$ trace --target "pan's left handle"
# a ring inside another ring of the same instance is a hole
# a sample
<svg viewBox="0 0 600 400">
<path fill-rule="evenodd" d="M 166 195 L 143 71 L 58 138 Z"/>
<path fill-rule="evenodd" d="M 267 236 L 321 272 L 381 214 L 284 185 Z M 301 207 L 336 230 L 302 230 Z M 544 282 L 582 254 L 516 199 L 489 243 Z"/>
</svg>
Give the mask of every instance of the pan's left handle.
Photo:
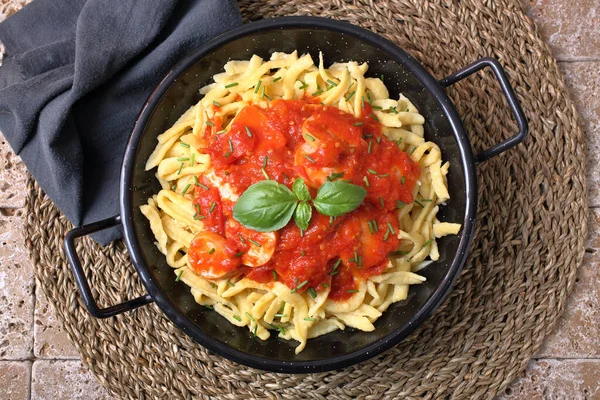
<svg viewBox="0 0 600 400">
<path fill-rule="evenodd" d="M 118 215 L 113 217 L 86 225 L 70 230 L 66 235 L 64 241 L 64 246 L 67 257 L 73 271 L 78 288 L 86 307 L 91 315 L 97 318 L 106 318 L 130 311 L 144 305 L 151 303 L 153 300 L 149 294 L 115 305 L 104 308 L 100 308 L 94 299 L 93 295 L 76 251 L 75 243 L 75 239 L 84 236 L 121 224 L 121 217 Z"/>
</svg>

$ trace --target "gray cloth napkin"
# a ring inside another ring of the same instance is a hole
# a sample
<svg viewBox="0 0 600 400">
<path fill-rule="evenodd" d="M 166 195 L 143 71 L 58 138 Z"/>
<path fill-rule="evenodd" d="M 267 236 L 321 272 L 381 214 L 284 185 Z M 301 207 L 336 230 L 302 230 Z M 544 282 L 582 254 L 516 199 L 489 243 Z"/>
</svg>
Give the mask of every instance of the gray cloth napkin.
<svg viewBox="0 0 600 400">
<path fill-rule="evenodd" d="M 98 0 L 36 0 L 0 24 L 0 40 L 5 46 L 6 51 L 0 71 L 0 129 L 41 187 L 73 224 L 77 226 L 100 220 L 118 214 L 119 176 L 125 147 L 135 120 L 149 94 L 173 65 L 186 54 L 216 35 L 242 23 L 235 0 L 219 0 L 106 1 Z M 122 235 L 117 228 L 99 233 L 93 236 L 100 244 L 106 244 Z"/>
</svg>

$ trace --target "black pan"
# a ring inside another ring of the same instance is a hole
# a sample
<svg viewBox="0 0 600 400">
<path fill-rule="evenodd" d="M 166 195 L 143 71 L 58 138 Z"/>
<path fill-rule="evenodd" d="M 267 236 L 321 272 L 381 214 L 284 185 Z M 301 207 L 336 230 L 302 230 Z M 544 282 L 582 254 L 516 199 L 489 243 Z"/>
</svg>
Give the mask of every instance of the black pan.
<svg viewBox="0 0 600 400">
<path fill-rule="evenodd" d="M 99 318 L 110 317 L 154 301 L 171 321 L 200 344 L 223 357 L 249 366 L 271 371 L 301 373 L 324 371 L 342 368 L 370 358 L 397 344 L 419 326 L 438 306 L 447 294 L 464 264 L 472 238 L 477 207 L 475 165 L 511 148 L 523 140 L 527 134 L 526 120 L 505 74 L 496 59 L 484 58 L 438 82 L 412 57 L 394 44 L 371 32 L 346 23 L 316 17 L 286 17 L 259 21 L 232 30 L 210 41 L 179 62 L 153 91 L 143 108 L 133 130 L 123 161 L 120 190 L 120 215 L 72 230 L 65 238 L 65 247 L 81 294 L 90 313 Z M 319 50 L 323 52 L 326 63 L 354 60 L 369 63 L 368 76 L 383 76 L 393 98 L 402 92 L 413 102 L 425 118 L 425 136 L 440 146 L 444 160 L 451 161 L 448 182 L 451 199 L 439 214 L 441 220 L 463 224 L 459 235 L 442 238 L 438 243 L 441 258 L 420 272 L 428 279 L 423 285 L 411 286 L 408 299 L 392 305 L 375 323 L 376 331 L 365 332 L 349 329 L 334 332 L 308 341 L 305 350 L 296 356 L 294 352 L 296 343 L 274 338 L 264 341 L 254 338 L 247 328 L 235 327 L 215 312 L 196 304 L 187 286 L 181 282 L 175 282 L 173 271 L 156 247 L 148 222 L 138 208 L 161 189 L 152 171 L 144 171 L 145 163 L 156 144 L 156 137 L 172 125 L 181 114 L 200 99 L 199 91 L 230 59 L 248 59 L 255 53 L 266 59 L 275 51 L 289 52 L 309 53 L 317 60 Z M 125 241 L 135 267 L 148 292 L 145 296 L 106 308 L 99 308 L 95 302 L 75 250 L 74 239 L 119 224 L 123 226 Z M 490 67 L 498 80 L 519 127 L 519 132 L 509 139 L 474 156 L 462 123 L 444 89 L 485 67 Z"/>
</svg>

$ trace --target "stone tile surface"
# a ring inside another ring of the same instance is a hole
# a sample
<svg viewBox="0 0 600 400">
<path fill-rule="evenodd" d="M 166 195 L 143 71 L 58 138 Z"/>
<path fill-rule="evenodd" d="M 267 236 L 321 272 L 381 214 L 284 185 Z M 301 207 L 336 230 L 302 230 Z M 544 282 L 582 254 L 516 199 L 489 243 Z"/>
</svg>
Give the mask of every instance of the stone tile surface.
<svg viewBox="0 0 600 400">
<path fill-rule="evenodd" d="M 33 363 L 32 372 L 31 399 L 40 400 L 71 399 L 92 399 L 96 400 L 105 399 L 109 399 L 108 393 L 99 384 L 93 376 L 83 365 L 79 360 L 38 360 Z"/>
<path fill-rule="evenodd" d="M 521 0 L 524 9 L 530 17 L 534 20 L 543 39 L 551 48 L 557 60 L 600 60 L 600 10 L 597 0 Z"/>
<path fill-rule="evenodd" d="M 0 382 L 2 382 L 2 399 L 7 400 L 25 400 L 29 399 L 29 392 L 31 372 L 31 362 L 27 361 L 0 361 Z"/>
<path fill-rule="evenodd" d="M 584 133 L 587 138 L 587 150 L 588 160 L 587 175 L 589 187 L 589 204 L 594 207 L 600 207 L 600 62 L 574 62 L 570 63 L 559 63 L 559 67 L 564 75 L 571 97 L 574 101 L 581 118 L 581 122 Z"/>
<path fill-rule="evenodd" d="M 41 359 L 51 359 L 55 358 L 66 359 L 80 359 L 79 354 L 70 342 L 66 333 L 63 329 L 60 323 L 56 318 L 54 309 L 38 285 L 35 292 L 36 301 L 34 331 L 34 357 Z"/>
<path fill-rule="evenodd" d="M 514 382 L 504 395 L 499 396 L 497 400 L 519 400 L 523 399 L 532 400 L 591 400 L 600 398 L 600 360 L 564 360 L 542 359 L 531 361 L 524 376 Z"/>
<path fill-rule="evenodd" d="M 24 165 L 18 156 L 13 153 L 4 136 L 0 132 L 0 208 L 20 208 L 25 206 L 26 188 L 26 170 Z"/>
<path fill-rule="evenodd" d="M 22 211 L 13 209 L 0 209 L 0 359 L 28 359 L 32 355 L 33 334 L 32 329 L 34 306 L 33 290 L 34 286 L 34 277 L 33 266 L 29 259 L 27 251 L 24 246 L 21 233 L 23 229 Z"/>
</svg>

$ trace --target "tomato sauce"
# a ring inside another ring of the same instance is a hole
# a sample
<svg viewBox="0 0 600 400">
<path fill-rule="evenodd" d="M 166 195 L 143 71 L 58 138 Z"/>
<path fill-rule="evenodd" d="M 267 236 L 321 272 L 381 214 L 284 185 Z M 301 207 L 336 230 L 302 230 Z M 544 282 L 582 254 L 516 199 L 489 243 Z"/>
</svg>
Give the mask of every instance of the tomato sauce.
<svg viewBox="0 0 600 400">
<path fill-rule="evenodd" d="M 221 236 L 223 240 L 218 249 L 212 250 L 215 237 L 196 238 L 192 244 L 190 262 L 203 277 L 216 276 L 220 278 L 242 274 L 258 282 L 268 283 L 276 280 L 299 292 L 319 290 L 331 286 L 330 298 L 340 301 L 348 298 L 356 291 L 361 280 L 382 273 L 388 261 L 388 254 L 399 248 L 397 208 L 413 201 L 412 192 L 421 172 L 418 165 L 382 134 L 381 126 L 366 102 L 361 120 L 336 108 L 301 100 L 273 100 L 265 110 L 255 105 L 248 105 L 240 111 L 227 132 L 221 130 L 222 120 L 214 118 L 204 132 L 208 146 L 203 150 L 211 156 L 216 176 L 240 194 L 253 184 L 265 179 L 272 179 L 291 188 L 295 179 L 303 177 L 314 199 L 318 188 L 328 180 L 342 179 L 365 188 L 368 192 L 365 200 L 356 210 L 336 218 L 321 215 L 314 209 L 307 231 L 301 232 L 293 220 L 279 231 L 267 234 L 251 231 L 232 219 L 232 202 L 222 199 L 217 188 L 201 177 L 202 187 L 195 187 L 195 203 L 208 231 Z M 204 273 L 210 264 L 210 274 Z"/>
</svg>

